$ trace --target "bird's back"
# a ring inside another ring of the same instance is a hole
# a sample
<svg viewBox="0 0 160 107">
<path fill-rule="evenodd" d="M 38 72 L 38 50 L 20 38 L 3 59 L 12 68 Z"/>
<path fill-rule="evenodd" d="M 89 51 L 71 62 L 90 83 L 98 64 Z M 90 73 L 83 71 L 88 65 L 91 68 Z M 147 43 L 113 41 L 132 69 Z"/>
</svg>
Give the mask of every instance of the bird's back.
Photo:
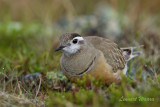
<svg viewBox="0 0 160 107">
<path fill-rule="evenodd" d="M 99 50 L 103 53 L 107 63 L 112 66 L 113 70 L 113 72 L 117 72 L 115 71 L 120 70 L 124 69 L 126 62 L 124 57 L 122 53 L 122 51 L 118 46 L 117 44 L 110 40 L 103 38 L 95 36 L 88 36 L 90 37 L 85 37 L 86 40 L 92 44 L 95 48 Z"/>
</svg>

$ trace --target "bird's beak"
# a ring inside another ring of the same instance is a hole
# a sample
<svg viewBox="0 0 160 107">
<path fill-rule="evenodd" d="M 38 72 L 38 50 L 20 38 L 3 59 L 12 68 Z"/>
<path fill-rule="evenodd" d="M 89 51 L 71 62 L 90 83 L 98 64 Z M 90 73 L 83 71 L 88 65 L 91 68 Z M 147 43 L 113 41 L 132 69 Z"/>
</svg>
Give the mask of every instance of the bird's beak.
<svg viewBox="0 0 160 107">
<path fill-rule="evenodd" d="M 59 47 L 54 50 L 57 51 L 61 50 L 67 46 L 61 46 L 63 45 L 59 46 Z"/>
</svg>

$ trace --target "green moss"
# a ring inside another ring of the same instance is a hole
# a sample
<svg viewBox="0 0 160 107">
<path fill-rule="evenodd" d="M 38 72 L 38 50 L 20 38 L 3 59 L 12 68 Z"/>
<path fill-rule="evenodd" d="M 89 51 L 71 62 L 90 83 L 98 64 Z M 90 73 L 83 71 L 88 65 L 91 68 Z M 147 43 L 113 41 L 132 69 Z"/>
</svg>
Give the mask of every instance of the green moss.
<svg viewBox="0 0 160 107">
<path fill-rule="evenodd" d="M 42 26 L 38 24 L 34 24 L 26 25 L 22 23 L 3 23 L 4 27 L 0 26 L 0 83 L 0 90 L 6 91 L 6 92 L 14 94 L 18 96 L 24 96 L 30 99 L 36 99 L 43 102 L 48 106 L 79 106 L 96 106 L 94 107 L 103 106 L 112 106 L 116 107 L 123 106 L 149 106 L 147 105 L 158 106 L 159 104 L 160 94 L 159 90 L 160 76 L 158 73 L 157 77 L 147 76 L 145 79 L 143 75 L 146 71 L 143 65 L 145 64 L 149 65 L 152 60 L 151 58 L 147 58 L 147 56 L 139 57 L 131 62 L 129 65 L 129 70 L 128 77 L 122 75 L 122 80 L 119 84 L 114 83 L 110 85 L 104 84 L 101 79 L 97 79 L 91 78 L 91 81 L 84 77 L 83 79 L 78 81 L 78 83 L 72 83 L 64 76 L 60 70 L 59 62 L 61 54 L 52 51 L 52 41 L 55 37 L 45 36 L 46 31 L 42 30 Z M 42 84 L 39 91 L 39 94 L 35 97 L 38 91 L 38 87 L 39 83 L 32 87 L 27 84 L 23 85 L 17 78 L 13 83 L 13 79 L 16 77 L 22 77 L 28 74 L 36 73 L 38 72 L 44 74 L 45 78 L 46 79 L 42 79 Z M 154 101 L 138 101 L 138 97 L 149 98 L 154 99 Z M 158 67 L 159 62 L 155 60 L 155 67 Z M 137 97 L 136 101 L 132 100 Z M 153 55 L 152 57 L 158 57 Z M 132 75 L 130 74 L 134 71 Z"/>
</svg>

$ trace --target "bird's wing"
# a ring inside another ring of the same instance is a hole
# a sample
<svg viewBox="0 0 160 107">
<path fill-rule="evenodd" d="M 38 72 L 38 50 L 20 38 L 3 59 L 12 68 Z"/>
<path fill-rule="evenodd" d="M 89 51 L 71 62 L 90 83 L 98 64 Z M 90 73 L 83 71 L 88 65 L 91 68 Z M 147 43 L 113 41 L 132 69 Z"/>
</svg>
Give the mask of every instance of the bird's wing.
<svg viewBox="0 0 160 107">
<path fill-rule="evenodd" d="M 85 37 L 85 39 L 89 42 L 97 49 L 103 52 L 105 58 L 107 63 L 113 67 L 113 71 L 116 72 L 117 70 L 121 70 L 124 69 L 126 62 L 121 49 L 118 46 L 118 45 L 110 40 L 103 38 L 95 36 L 88 36 L 90 37 Z"/>
</svg>

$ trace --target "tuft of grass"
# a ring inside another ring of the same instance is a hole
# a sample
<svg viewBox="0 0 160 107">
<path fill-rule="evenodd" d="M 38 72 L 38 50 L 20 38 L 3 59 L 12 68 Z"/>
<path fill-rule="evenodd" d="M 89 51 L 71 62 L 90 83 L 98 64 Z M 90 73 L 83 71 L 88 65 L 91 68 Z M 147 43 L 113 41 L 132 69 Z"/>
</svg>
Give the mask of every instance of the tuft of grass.
<svg viewBox="0 0 160 107">
<path fill-rule="evenodd" d="M 115 41 L 121 46 L 135 46 L 144 45 L 144 48 L 140 49 L 143 53 L 142 55 L 129 62 L 129 71 L 126 78 L 122 76 L 122 81 L 117 84 L 106 85 L 95 79 L 89 82 L 86 77 L 77 84 L 71 82 L 61 73 L 59 61 L 61 54 L 53 52 L 52 42 L 56 40 L 56 36 L 62 33 L 52 26 L 52 22 L 56 21 L 62 16 L 66 16 L 70 20 L 76 16 L 81 17 L 80 14 L 90 14 L 98 4 L 105 3 L 107 2 L 94 0 L 94 1 L 76 1 L 69 0 L 65 2 L 54 0 L 49 2 L 37 1 L 37 0 L 28 5 L 26 4 L 31 1 L 19 2 L 22 5 L 17 5 L 17 2 L 0 1 L 0 9 L 8 12 L 5 12 L 0 13 L 3 22 L 0 22 L 0 103 L 3 106 L 55 106 L 96 106 L 94 107 L 103 106 L 112 106 L 116 107 L 123 106 L 156 106 L 160 105 L 160 91 L 159 93 L 160 85 L 160 57 L 159 53 L 160 47 L 159 39 L 160 41 L 159 28 L 159 1 L 155 0 L 155 2 L 143 1 L 137 1 L 139 0 L 131 1 L 123 0 L 122 2 L 109 0 L 108 3 L 114 7 L 119 13 L 119 22 L 123 21 L 123 15 L 127 15 L 128 19 L 133 20 L 127 26 L 120 25 L 123 29 L 123 34 Z M 10 11 L 13 14 L 8 15 Z M 26 18 L 22 18 L 22 16 L 27 16 Z M 44 4 L 44 8 L 40 8 Z M 29 10 L 33 8 L 33 11 Z M 23 22 L 19 20 L 25 20 Z M 13 21 L 18 20 L 20 21 Z"/>
<path fill-rule="evenodd" d="M 159 47 L 159 43 L 155 48 L 152 54 L 149 50 L 153 47 L 148 47 L 141 50 L 145 52 L 143 55 L 138 57 L 129 63 L 129 70 L 128 77 L 123 77 L 121 82 L 118 84 L 105 85 L 96 79 L 92 79 L 89 83 L 87 78 L 80 80 L 78 84 L 72 83 L 64 76 L 60 70 L 59 62 L 61 54 L 52 51 L 52 41 L 51 36 L 43 36 L 46 32 L 38 32 L 43 26 L 39 25 L 35 25 L 38 26 L 38 30 L 31 31 L 29 30 L 28 33 L 23 33 L 27 31 L 21 30 L 13 31 L 17 28 L 10 28 L 11 32 L 12 33 L 8 33 L 7 26 L 5 29 L 1 29 L 1 34 L 5 35 L 0 37 L 0 51 L 1 49 L 0 58 L 0 87 L 1 91 L 0 98 L 0 102 L 5 105 L 10 105 L 14 104 L 18 106 L 21 105 L 26 106 L 24 105 L 33 106 L 37 105 L 58 106 L 116 106 L 130 106 L 131 104 L 134 106 L 146 106 L 150 104 L 157 106 L 159 105 L 160 93 L 159 94 L 160 82 L 160 77 L 158 69 L 159 65 L 158 57 L 156 52 Z M 147 45 L 155 45 L 154 42 L 151 43 L 147 41 L 150 37 L 150 35 L 143 39 L 142 39 L 138 35 L 137 40 Z M 131 43 L 132 37 L 126 37 L 125 43 Z M 32 30 L 32 24 L 26 28 Z M 22 28 L 25 27 L 25 24 L 21 23 Z M 149 75 L 148 72 L 151 72 L 155 75 Z M 123 41 L 125 40 L 120 38 L 119 41 Z M 134 98 L 137 98 L 137 100 L 133 101 Z M 157 36 L 155 33 L 155 38 Z"/>
</svg>

